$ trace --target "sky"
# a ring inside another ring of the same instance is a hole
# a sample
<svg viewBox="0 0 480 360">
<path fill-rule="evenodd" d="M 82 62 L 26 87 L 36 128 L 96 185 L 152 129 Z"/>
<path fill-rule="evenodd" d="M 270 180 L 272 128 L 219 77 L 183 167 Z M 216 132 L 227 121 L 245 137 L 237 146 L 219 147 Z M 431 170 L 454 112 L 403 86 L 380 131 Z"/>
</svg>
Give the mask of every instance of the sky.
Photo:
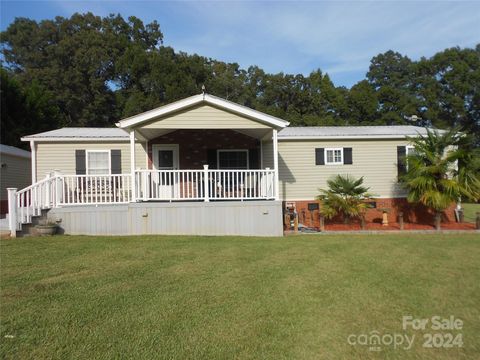
<svg viewBox="0 0 480 360">
<path fill-rule="evenodd" d="M 271 73 L 279 72 L 308 75 L 312 71 L 319 68 L 330 75 L 335 84 L 349 87 L 364 78 L 373 56 L 391 49 L 416 60 L 423 56 L 428 57 L 448 47 L 473 47 L 480 42 L 480 1 L 298 1 L 294 2 L 284 1 L 213 1 L 107 1 L 2 1 L 0 3 L 0 29 L 4 30 L 17 17 L 26 17 L 37 20 L 50 19 L 56 16 L 68 17 L 74 13 L 90 11 L 101 16 L 120 13 L 124 18 L 133 15 L 148 23 L 156 19 L 164 35 L 164 44 L 177 50 L 201 55 L 228 62 L 237 62 L 244 68 L 255 64 Z"/>
</svg>

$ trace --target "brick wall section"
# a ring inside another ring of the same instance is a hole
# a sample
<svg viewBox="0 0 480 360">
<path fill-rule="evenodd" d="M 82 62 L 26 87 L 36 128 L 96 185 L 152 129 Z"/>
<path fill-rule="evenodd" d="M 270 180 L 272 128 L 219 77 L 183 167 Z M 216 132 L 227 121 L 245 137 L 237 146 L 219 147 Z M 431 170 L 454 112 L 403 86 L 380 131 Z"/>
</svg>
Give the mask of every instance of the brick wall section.
<svg viewBox="0 0 480 360">
<path fill-rule="evenodd" d="M 218 129 L 206 130 L 201 129 L 199 130 L 178 130 L 151 140 L 148 142 L 148 168 L 152 170 L 152 144 L 179 144 L 179 163 L 180 169 L 201 169 L 207 162 L 207 149 L 259 149 L 259 140 L 231 130 L 216 130 Z"/>
<path fill-rule="evenodd" d="M 404 198 L 384 198 L 376 200 L 376 208 L 368 209 L 366 216 L 367 222 L 376 222 L 381 223 L 382 219 L 382 209 L 389 209 L 388 214 L 389 222 L 397 222 L 398 214 L 402 210 L 404 214 L 404 222 L 427 224 L 433 224 L 434 220 L 433 213 L 423 206 L 411 204 Z M 320 226 L 319 221 L 319 211 L 317 210 L 310 212 L 308 209 L 308 203 L 320 203 L 316 200 L 310 201 L 295 201 L 297 212 L 299 215 L 299 222 L 308 227 L 313 227 L 317 228 Z M 455 217 L 454 210 L 457 204 L 452 204 L 443 214 L 442 222 L 455 222 Z M 340 218 L 325 221 L 328 223 L 342 223 L 344 219 Z"/>
</svg>

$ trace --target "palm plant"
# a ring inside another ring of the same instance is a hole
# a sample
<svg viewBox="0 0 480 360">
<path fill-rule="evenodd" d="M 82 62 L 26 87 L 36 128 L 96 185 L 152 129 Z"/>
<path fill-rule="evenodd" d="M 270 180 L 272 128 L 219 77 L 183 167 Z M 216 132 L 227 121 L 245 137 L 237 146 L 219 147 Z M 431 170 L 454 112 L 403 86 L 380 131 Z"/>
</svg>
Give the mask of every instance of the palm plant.
<svg viewBox="0 0 480 360">
<path fill-rule="evenodd" d="M 413 154 L 409 154 L 406 159 L 407 167 L 406 174 L 401 178 L 408 192 L 407 198 L 409 202 L 421 203 L 435 212 L 435 228 L 440 230 L 441 217 L 444 210 L 461 198 L 465 199 L 478 200 L 480 193 L 479 165 L 478 160 L 475 156 L 475 151 L 466 149 L 465 144 L 469 138 L 463 135 L 456 129 L 445 131 L 431 130 L 427 129 L 427 134 L 408 139 L 415 148 Z"/>
<path fill-rule="evenodd" d="M 370 188 L 363 186 L 363 177 L 357 179 L 348 175 L 337 175 L 331 179 L 327 180 L 328 189 L 319 189 L 321 194 L 316 198 L 322 202 L 321 214 L 326 218 L 329 219 L 341 213 L 344 217 L 345 223 L 349 223 L 351 218 L 363 218 L 366 210 L 369 206 L 366 201 L 373 196 L 367 192 Z"/>
</svg>

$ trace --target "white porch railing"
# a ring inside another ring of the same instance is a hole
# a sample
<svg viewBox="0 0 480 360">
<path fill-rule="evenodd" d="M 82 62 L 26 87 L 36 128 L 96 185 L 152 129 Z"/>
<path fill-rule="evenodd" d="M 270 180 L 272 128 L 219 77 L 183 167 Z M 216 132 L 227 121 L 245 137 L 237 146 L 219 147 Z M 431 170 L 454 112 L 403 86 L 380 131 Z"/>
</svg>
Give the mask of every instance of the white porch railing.
<svg viewBox="0 0 480 360">
<path fill-rule="evenodd" d="M 179 201 L 186 200 L 202 200 L 206 201 L 215 200 L 265 200 L 274 199 L 275 195 L 274 186 L 274 170 L 210 170 L 206 168 L 202 170 L 139 170 L 135 171 L 136 185 L 136 200 L 156 200 Z"/>
<path fill-rule="evenodd" d="M 203 170 L 138 170 L 133 174 L 97 175 L 64 175 L 57 173 L 19 191 L 13 188 L 8 189 L 9 211 L 9 228 L 13 237 L 23 224 L 31 223 L 32 217 L 41 215 L 41 210 L 62 206 L 78 205 L 119 204 L 137 201 L 203 201 L 207 202 L 213 200 L 268 200 L 275 199 L 275 170 L 209 170 L 206 165 Z"/>
<path fill-rule="evenodd" d="M 61 187 L 60 191 L 62 195 L 57 204 L 60 205 L 74 205 L 118 204 L 132 202 L 132 178 L 130 174 L 114 174 L 110 175 L 59 175 Z"/>
</svg>

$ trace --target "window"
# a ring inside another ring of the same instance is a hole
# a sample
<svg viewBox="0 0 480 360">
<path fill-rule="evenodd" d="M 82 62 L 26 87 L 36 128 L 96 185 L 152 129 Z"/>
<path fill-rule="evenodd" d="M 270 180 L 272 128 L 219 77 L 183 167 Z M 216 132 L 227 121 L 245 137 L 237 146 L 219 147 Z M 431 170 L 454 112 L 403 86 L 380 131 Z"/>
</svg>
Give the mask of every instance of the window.
<svg viewBox="0 0 480 360">
<path fill-rule="evenodd" d="M 174 168 L 173 163 L 173 150 L 159 150 L 158 153 L 158 157 L 159 169 L 172 169 Z"/>
<path fill-rule="evenodd" d="M 325 164 L 328 165 L 334 165 L 343 164 L 343 148 L 328 148 L 326 149 L 325 150 Z"/>
<path fill-rule="evenodd" d="M 218 158 L 218 169 L 249 169 L 248 158 L 248 150 L 218 150 L 217 154 Z"/>
<path fill-rule="evenodd" d="M 110 150 L 92 150 L 87 152 L 87 175 L 106 175 L 110 174 Z"/>
</svg>

